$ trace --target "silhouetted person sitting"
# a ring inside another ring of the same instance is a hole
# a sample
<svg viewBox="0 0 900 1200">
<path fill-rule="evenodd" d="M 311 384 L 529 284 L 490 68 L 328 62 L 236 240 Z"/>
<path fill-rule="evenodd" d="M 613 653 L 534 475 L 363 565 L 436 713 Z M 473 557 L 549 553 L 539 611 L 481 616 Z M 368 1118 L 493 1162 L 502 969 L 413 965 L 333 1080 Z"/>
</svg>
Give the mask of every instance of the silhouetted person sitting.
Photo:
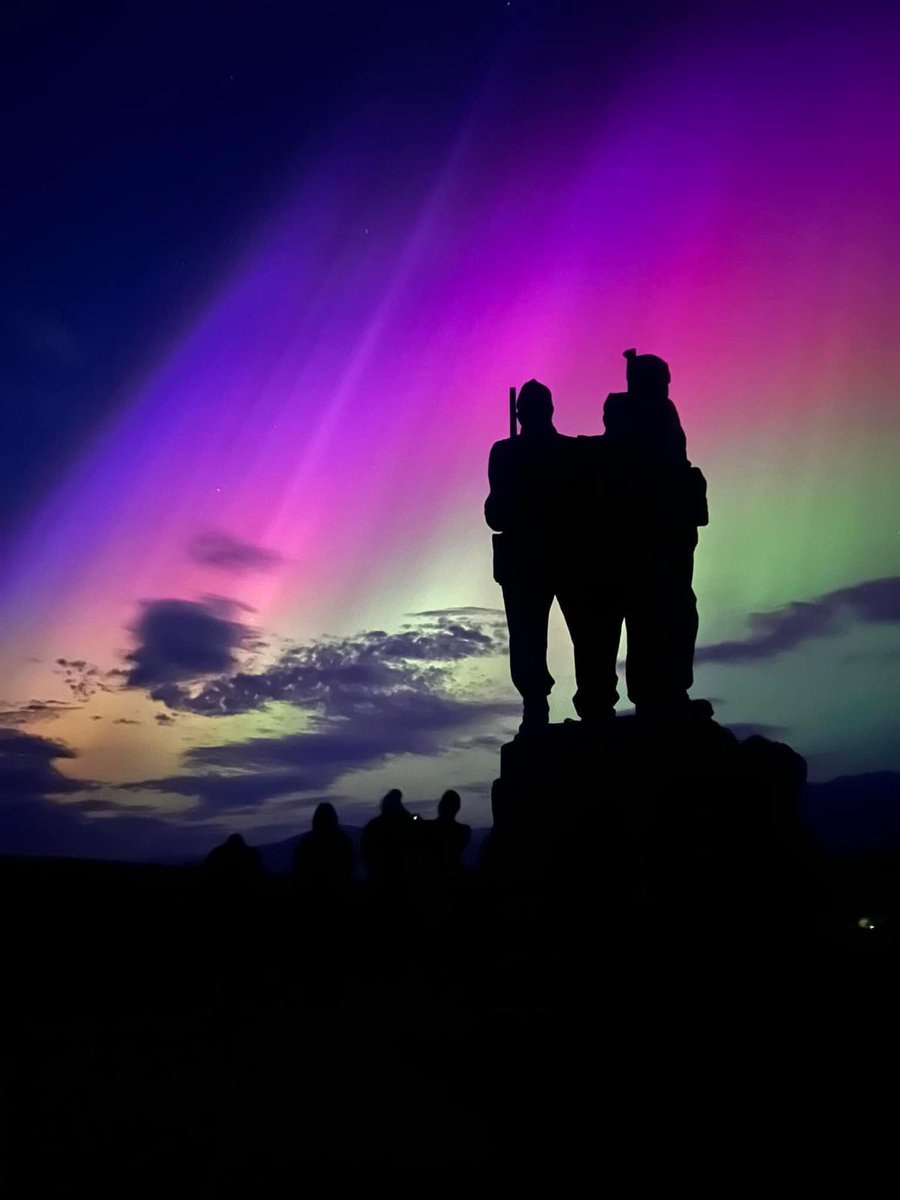
<svg viewBox="0 0 900 1200">
<path fill-rule="evenodd" d="M 258 852 L 247 844 L 241 834 L 235 832 L 209 853 L 204 863 L 204 868 L 222 882 L 235 883 L 256 881 L 262 878 L 264 871 Z"/>
<path fill-rule="evenodd" d="M 656 356 L 626 351 L 628 393 L 611 394 L 605 403 L 601 493 L 614 523 L 613 543 L 619 563 L 618 582 L 619 625 L 624 618 L 628 637 L 626 676 L 628 694 L 640 716 L 668 716 L 692 712 L 688 692 L 693 682 L 693 657 L 698 625 L 696 598 L 692 589 L 693 555 L 698 541 L 697 526 L 707 525 L 706 482 L 701 472 L 688 462 L 685 436 L 675 407 L 669 396 L 670 371 L 667 363 Z M 692 711 L 711 716 L 711 706 L 699 700 Z"/>
<path fill-rule="evenodd" d="M 523 697 L 523 733 L 546 726 L 549 720 L 548 698 L 554 683 L 547 666 L 548 619 L 554 596 L 558 600 L 573 640 L 578 691 L 574 699 L 575 709 L 584 716 L 600 707 L 610 708 L 609 696 L 598 694 L 598 677 L 582 634 L 586 628 L 585 589 L 576 569 L 578 560 L 585 558 L 585 546 L 571 543 L 577 537 L 575 517 L 584 508 L 582 490 L 584 452 L 577 439 L 562 435 L 554 428 L 551 390 L 534 379 L 522 385 L 515 407 L 522 434 L 494 443 L 489 458 L 490 493 L 485 504 L 485 520 L 494 531 L 494 578 L 502 587 L 509 633 L 510 670 L 513 684 Z"/>
<path fill-rule="evenodd" d="M 409 882 L 413 868 L 415 845 L 415 818 L 403 805 L 401 790 L 393 789 L 382 798 L 380 815 L 370 820 L 363 830 L 361 842 L 361 850 L 370 881 L 377 886 L 392 889 L 405 886 Z"/>
<path fill-rule="evenodd" d="M 299 840 L 295 850 L 292 866 L 292 880 L 299 886 L 314 892 L 331 893 L 345 889 L 351 881 L 354 864 L 354 850 L 349 836 L 340 828 L 336 811 L 332 804 L 324 802 L 318 805 L 313 815 L 311 831 L 303 835 Z"/>
<path fill-rule="evenodd" d="M 445 881 L 458 877 L 462 869 L 462 858 L 471 836 L 471 827 L 456 820 L 462 805 L 459 794 L 452 789 L 445 792 L 438 803 L 437 818 L 424 823 L 422 831 L 427 845 L 428 866 L 438 880 Z"/>
</svg>

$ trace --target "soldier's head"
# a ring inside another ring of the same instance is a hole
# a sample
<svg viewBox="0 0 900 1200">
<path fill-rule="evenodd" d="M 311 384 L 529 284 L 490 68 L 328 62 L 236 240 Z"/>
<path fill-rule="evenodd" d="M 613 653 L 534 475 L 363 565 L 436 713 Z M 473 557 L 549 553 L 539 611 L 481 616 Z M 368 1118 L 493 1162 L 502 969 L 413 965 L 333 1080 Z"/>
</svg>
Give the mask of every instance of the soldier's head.
<svg viewBox="0 0 900 1200">
<path fill-rule="evenodd" d="M 550 389 L 533 379 L 523 384 L 519 392 L 516 404 L 517 415 L 523 431 L 536 430 L 550 427 L 554 410 Z"/>
<path fill-rule="evenodd" d="M 671 377 L 668 364 L 658 356 L 650 354 L 638 355 L 635 350 L 625 350 L 627 387 L 629 393 L 638 395 L 667 397 Z"/>
</svg>

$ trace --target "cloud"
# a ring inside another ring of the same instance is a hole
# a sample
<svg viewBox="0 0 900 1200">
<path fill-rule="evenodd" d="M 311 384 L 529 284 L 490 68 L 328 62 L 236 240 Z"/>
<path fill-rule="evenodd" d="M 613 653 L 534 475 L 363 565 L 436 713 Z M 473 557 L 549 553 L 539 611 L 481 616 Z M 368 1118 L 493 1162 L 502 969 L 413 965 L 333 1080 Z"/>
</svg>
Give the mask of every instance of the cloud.
<svg viewBox="0 0 900 1200">
<path fill-rule="evenodd" d="M 127 685 L 133 687 L 149 687 L 153 685 L 168 685 L 229 671 L 237 664 L 236 651 L 241 648 L 248 633 L 247 627 L 231 618 L 232 607 L 228 602 L 212 599 L 203 602 L 163 599 L 145 603 L 133 631 L 138 641 L 138 646 L 125 657 L 132 665 L 127 677 Z"/>
<path fill-rule="evenodd" d="M 284 561 L 282 556 L 276 552 L 235 538 L 224 532 L 211 530 L 196 535 L 189 544 L 190 557 L 199 564 L 234 573 L 263 572 L 272 570 Z"/>
<path fill-rule="evenodd" d="M 727 724 L 727 728 L 741 741 L 754 736 L 758 736 L 773 740 L 781 740 L 789 731 L 787 727 L 778 725 L 750 722 L 736 722 Z"/>
<path fill-rule="evenodd" d="M 82 659 L 68 659 L 60 657 L 55 660 L 55 664 L 59 669 L 53 673 L 62 675 L 66 685 L 74 696 L 80 700 L 87 700 L 98 692 L 110 692 L 115 690 L 109 681 L 113 673 L 103 671 L 98 667 Z"/>
<path fill-rule="evenodd" d="M 476 606 L 458 606 L 447 608 L 415 611 L 405 615 L 418 619 L 445 618 L 473 618 L 484 623 L 502 624 L 505 628 L 506 620 L 504 610 L 495 608 Z"/>
<path fill-rule="evenodd" d="M 854 612 L 856 620 L 868 623 L 900 623 L 900 576 L 893 576 L 868 581 L 827 594 L 837 603 L 845 605 Z"/>
<path fill-rule="evenodd" d="M 208 716 L 234 715 L 258 710 L 275 701 L 310 709 L 330 718 L 357 716 L 405 695 L 431 700 L 451 683 L 450 663 L 502 653 L 506 644 L 503 634 L 473 618 L 459 620 L 441 614 L 414 626 L 404 626 L 399 632 L 367 631 L 345 639 L 327 639 L 288 648 L 274 663 L 261 672 L 239 671 L 197 684 L 173 679 L 152 687 L 149 695 L 172 709 Z"/>
<path fill-rule="evenodd" d="M 114 800 L 91 795 L 101 789 L 99 783 L 66 777 L 55 764 L 59 760 L 74 760 L 78 754 L 63 742 L 15 729 L 0 729 L 0 854 L 76 855 L 90 857 L 149 859 L 181 849 L 186 853 L 207 849 L 222 831 L 220 826 L 196 830 L 190 837 L 180 825 L 160 818 L 147 806 L 120 807 Z"/>
<path fill-rule="evenodd" d="M 789 652 L 810 639 L 836 635 L 855 623 L 900 623 L 900 576 L 890 576 L 835 590 L 809 601 L 797 601 L 768 612 L 751 614 L 748 619 L 750 634 L 746 638 L 719 642 L 696 648 L 695 663 L 730 663 L 764 661 Z"/>
<path fill-rule="evenodd" d="M 124 725 L 131 725 L 133 726 L 138 725 L 142 722 L 134 719 L 121 718 L 117 718 L 113 720 L 113 724 Z"/>
<path fill-rule="evenodd" d="M 139 813 L 147 813 L 158 817 L 158 811 L 155 805 L 134 803 L 129 802 L 126 807 L 121 801 L 105 798 L 89 798 L 79 800 L 75 810 L 79 815 L 90 814 L 117 815 L 133 815 Z M 71 812 L 74 806 L 70 806 Z"/>
<path fill-rule="evenodd" d="M 325 790 L 347 772 L 381 765 L 395 754 L 434 755 L 453 748 L 464 736 L 476 736 L 494 721 L 518 715 L 520 703 L 473 696 L 457 689 L 452 670 L 460 661 L 501 653 L 506 639 L 492 628 L 492 617 L 448 615 L 442 611 L 396 632 L 367 631 L 350 638 L 324 640 L 287 649 L 269 668 L 259 672 L 240 671 L 195 685 L 172 682 L 152 688 L 151 695 L 174 709 L 211 717 L 256 711 L 275 701 L 294 705 L 310 714 L 308 730 L 280 737 L 256 737 L 244 742 L 191 748 L 184 757 L 186 774 L 142 781 L 132 787 L 197 797 L 204 808 L 217 809 L 256 805 L 279 796 Z"/>
<path fill-rule="evenodd" d="M 166 776 L 124 785 L 123 790 L 134 792 L 154 792 L 164 795 L 176 795 L 194 799 L 198 802 L 196 807 L 181 815 L 184 820 L 208 817 L 210 812 L 226 810 L 235 811 L 256 807 L 268 800 L 309 790 L 318 786 L 315 772 L 290 772 L 286 771 L 262 772 L 248 769 L 227 774 L 205 771 Z"/>
<path fill-rule="evenodd" d="M 76 757 L 66 744 L 12 729 L 4 730 L 0 754 L 0 781 L 7 793 L 0 818 L 0 850 L 146 858 L 180 847 L 198 849 L 224 830 L 215 816 L 252 814 L 257 825 L 277 815 L 279 822 L 334 790 L 334 783 L 349 772 L 380 766 L 397 755 L 439 755 L 469 739 L 488 738 L 493 722 L 518 716 L 519 702 L 474 695 L 461 688 L 456 677 L 459 665 L 506 651 L 502 615 L 493 610 L 435 611 L 412 619 L 397 631 L 369 630 L 349 638 L 327 638 L 305 645 L 284 644 L 276 660 L 263 670 L 247 669 L 248 631 L 233 615 L 236 607 L 211 597 L 199 602 L 162 600 L 145 603 L 135 626 L 138 645 L 130 654 L 127 681 L 168 706 L 153 717 L 163 727 L 176 723 L 181 712 L 209 717 L 261 711 L 274 702 L 290 704 L 307 714 L 304 732 L 192 748 L 183 756 L 183 772 L 117 787 L 68 779 L 58 768 L 57 761 Z M 169 814 L 144 803 L 147 793 L 194 798 L 194 807 Z M 93 667 L 83 659 L 64 660 L 59 665 L 77 679 Z"/>
<path fill-rule="evenodd" d="M 77 844 L 79 835 L 77 805 L 51 800 L 52 796 L 66 796 L 91 789 L 94 785 L 88 782 L 74 780 L 64 775 L 56 766 L 57 760 L 73 760 L 76 752 L 60 741 L 14 729 L 0 729 L 0 853 L 60 853 Z"/>
<path fill-rule="evenodd" d="M 71 702 L 53 700 L 41 701 L 33 700 L 27 703 L 19 705 L 11 705 L 7 708 L 0 710 L 0 726 L 19 726 L 42 720 L 53 720 L 62 713 L 77 711 L 83 706 Z"/>
<path fill-rule="evenodd" d="M 0 729 L 0 801 L 12 797 L 23 799 L 81 791 L 91 787 L 89 783 L 73 780 L 61 773 L 55 765 L 55 760 L 76 758 L 75 752 L 63 742 L 15 729 Z"/>
<path fill-rule="evenodd" d="M 308 732 L 189 749 L 182 761 L 194 771 L 128 785 L 136 791 L 150 790 L 198 798 L 204 812 L 253 806 L 281 796 L 324 790 L 350 771 L 373 768 L 400 754 L 433 755 L 454 747 L 455 735 L 519 712 L 519 703 L 418 695 L 390 701 L 383 697 L 373 713 L 319 724 Z"/>
<path fill-rule="evenodd" d="M 474 736 L 461 738 L 453 744 L 453 749 L 468 750 L 478 750 L 497 751 L 514 735 L 511 731 L 506 734 L 497 733 L 479 734 Z M 516 716 L 520 715 L 517 708 Z"/>
</svg>

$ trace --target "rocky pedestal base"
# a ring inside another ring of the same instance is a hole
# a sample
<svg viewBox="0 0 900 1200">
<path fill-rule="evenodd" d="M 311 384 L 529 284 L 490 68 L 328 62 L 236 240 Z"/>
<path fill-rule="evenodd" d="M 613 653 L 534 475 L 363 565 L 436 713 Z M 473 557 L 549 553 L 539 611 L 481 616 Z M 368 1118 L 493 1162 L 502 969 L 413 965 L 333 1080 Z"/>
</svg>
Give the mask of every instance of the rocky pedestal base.
<svg viewBox="0 0 900 1200">
<path fill-rule="evenodd" d="M 619 906 L 686 913 L 697 921 L 707 906 L 751 908 L 762 905 L 770 922 L 783 904 L 785 916 L 794 908 L 798 892 L 807 887 L 810 846 L 798 818 L 798 799 L 806 777 L 806 763 L 791 747 L 756 736 L 743 741 L 710 718 L 674 724 L 648 724 L 635 717 L 618 717 L 599 729 L 571 721 L 512 741 L 501 749 L 501 772 L 492 789 L 494 828 L 485 851 L 486 870 L 505 882 L 560 894 L 585 893 L 594 898 L 605 891 Z"/>
</svg>

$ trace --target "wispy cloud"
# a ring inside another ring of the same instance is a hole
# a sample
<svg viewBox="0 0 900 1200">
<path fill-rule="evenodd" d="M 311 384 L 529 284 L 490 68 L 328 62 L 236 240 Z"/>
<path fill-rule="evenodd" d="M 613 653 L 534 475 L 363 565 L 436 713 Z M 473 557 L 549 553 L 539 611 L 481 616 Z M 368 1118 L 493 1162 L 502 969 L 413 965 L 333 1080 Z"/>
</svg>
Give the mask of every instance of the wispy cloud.
<svg viewBox="0 0 900 1200">
<path fill-rule="evenodd" d="M 192 559 L 199 564 L 234 574 L 271 571 L 284 561 L 279 553 L 254 544 L 242 541 L 222 531 L 210 530 L 196 535 L 189 543 L 189 552 Z"/>
<path fill-rule="evenodd" d="M 729 640 L 698 647 L 695 656 L 695 663 L 733 663 L 761 661 L 778 657 L 813 639 L 837 635 L 856 623 L 900 623 L 900 576 L 890 576 L 835 590 L 808 601 L 796 601 L 777 609 L 749 615 L 750 634 L 742 639 Z"/>
<path fill-rule="evenodd" d="M 753 736 L 760 736 L 772 740 L 778 740 L 784 737 L 789 731 L 785 726 L 753 722 L 736 722 L 727 724 L 727 728 L 741 741 Z"/>
<path fill-rule="evenodd" d="M 83 705 L 69 701 L 49 700 L 43 701 L 33 700 L 23 704 L 0 707 L 0 726 L 12 726 L 17 727 L 45 720 L 52 720 L 67 712 L 79 711 Z"/>
<path fill-rule="evenodd" d="M 116 690 L 122 672 L 118 669 L 111 671 L 103 671 L 97 666 L 83 659 L 69 659 L 61 657 L 54 660 L 55 674 L 62 676 L 64 682 L 74 697 L 81 701 L 89 699 L 98 692 L 110 692 Z"/>
</svg>

